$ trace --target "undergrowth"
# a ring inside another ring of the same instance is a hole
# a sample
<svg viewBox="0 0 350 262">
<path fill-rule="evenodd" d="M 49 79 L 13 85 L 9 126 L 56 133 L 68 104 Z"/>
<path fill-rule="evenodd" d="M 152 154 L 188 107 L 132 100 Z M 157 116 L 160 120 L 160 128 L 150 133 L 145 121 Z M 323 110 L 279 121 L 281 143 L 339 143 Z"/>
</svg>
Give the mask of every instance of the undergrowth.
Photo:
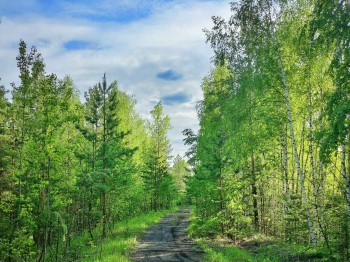
<svg viewBox="0 0 350 262">
<path fill-rule="evenodd" d="M 121 221 L 115 224 L 114 228 L 110 230 L 105 240 L 96 240 L 92 241 L 88 234 L 77 237 L 72 240 L 72 246 L 75 251 L 79 250 L 79 254 L 75 255 L 79 257 L 77 261 L 86 262 L 126 262 L 130 261 L 128 257 L 132 248 L 136 245 L 138 239 L 150 225 L 157 223 L 161 218 L 170 212 L 172 212 L 176 209 L 154 212 L 132 218 L 127 221 Z"/>
<path fill-rule="evenodd" d="M 316 247 L 304 246 L 282 242 L 277 240 L 272 240 L 272 238 L 266 239 L 266 237 L 258 238 L 261 236 L 255 236 L 247 241 L 243 246 L 234 245 L 231 241 L 227 241 L 219 238 L 215 239 L 208 239 L 202 238 L 197 240 L 198 243 L 205 252 L 205 261 L 218 262 L 233 262 L 231 261 L 240 262 L 291 262 L 324 261 L 338 261 L 333 257 L 329 257 L 329 256 L 322 247 Z"/>
<path fill-rule="evenodd" d="M 259 234 L 247 237 L 243 235 L 248 235 L 244 231 L 240 240 L 235 242 L 227 238 L 221 237 L 217 228 L 213 225 L 215 221 L 205 221 L 205 223 L 199 223 L 193 212 L 190 217 L 191 223 L 189 230 L 189 234 L 194 238 L 196 238 L 199 245 L 205 252 L 205 261 L 216 262 L 300 262 L 343 261 L 342 258 L 333 256 L 329 253 L 325 247 L 320 244 L 315 246 L 299 245 L 285 242 L 279 239 Z"/>
</svg>

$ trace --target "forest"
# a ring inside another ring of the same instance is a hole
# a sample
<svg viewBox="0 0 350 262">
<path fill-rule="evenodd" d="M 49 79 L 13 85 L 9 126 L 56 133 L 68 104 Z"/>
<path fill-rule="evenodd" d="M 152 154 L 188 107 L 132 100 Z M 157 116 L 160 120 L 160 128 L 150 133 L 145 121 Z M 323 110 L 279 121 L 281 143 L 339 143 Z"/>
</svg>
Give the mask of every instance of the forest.
<svg viewBox="0 0 350 262">
<path fill-rule="evenodd" d="M 212 70 L 202 81 L 203 100 L 196 105 L 201 127 L 197 133 L 189 129 L 184 130 L 185 143 L 191 146 L 187 154 L 195 175 L 188 180 L 188 192 L 195 207 L 195 219 L 191 229 L 198 235 L 225 235 L 237 242 L 258 234 L 277 238 L 291 244 L 296 243 L 322 248 L 331 261 L 349 261 L 350 184 L 350 1 L 303 0 L 299 1 L 259 1 L 243 0 L 231 5 L 231 15 L 229 19 L 213 17 L 213 28 L 204 30 L 206 37 L 214 52 Z"/>
<path fill-rule="evenodd" d="M 35 47 L 28 48 L 24 40 L 19 41 L 17 60 L 20 84 L 0 89 L 0 261 L 76 261 L 82 258 L 82 250 L 72 243 L 84 235 L 91 247 L 99 246 L 109 236 L 119 222 L 157 211 L 170 209 L 181 204 L 191 205 L 192 211 L 189 233 L 194 237 L 213 241 L 218 238 L 227 239 L 238 245 L 250 239 L 264 238 L 317 250 L 315 257 L 305 261 L 350 261 L 350 2 L 346 0 L 329 1 L 317 0 L 242 0 L 230 4 L 230 18 L 214 17 L 212 29 L 204 29 L 205 36 L 213 52 L 212 68 L 201 84 L 203 99 L 197 102 L 199 130 L 184 129 L 184 143 L 189 148 L 184 159 L 180 156 L 172 157 L 168 131 L 171 127 L 170 116 L 165 114 L 160 101 L 150 113 L 151 121 L 142 118 L 135 110 L 136 100 L 120 89 L 116 80 L 108 83 L 106 74 L 80 98 L 78 90 L 69 76 L 60 79 L 55 74 L 46 72 L 44 60 Z M 266 261 L 289 261 L 285 260 L 261 260 Z"/>
<path fill-rule="evenodd" d="M 79 100 L 78 92 L 69 76 L 59 80 L 56 75 L 46 73 L 43 59 L 34 46 L 29 50 L 22 39 L 19 44 L 19 52 L 16 58 L 21 82 L 19 86 L 13 85 L 9 94 L 2 85 L 0 91 L 0 148 L 0 261 L 67 261 L 79 257 L 79 251 L 70 246 L 71 239 L 84 233 L 88 234 L 91 241 L 96 243 L 107 236 L 118 221 L 160 209 L 167 209 L 175 205 L 184 192 L 183 176 L 187 175 L 186 162 L 178 155 L 170 169 L 171 148 L 167 133 L 171 127 L 169 116 L 164 114 L 160 101 L 150 113 L 153 121 L 146 121 L 136 113 L 134 108 L 136 101 L 118 88 L 116 80 L 108 85 L 106 75 L 85 93 L 85 103 Z"/>
</svg>

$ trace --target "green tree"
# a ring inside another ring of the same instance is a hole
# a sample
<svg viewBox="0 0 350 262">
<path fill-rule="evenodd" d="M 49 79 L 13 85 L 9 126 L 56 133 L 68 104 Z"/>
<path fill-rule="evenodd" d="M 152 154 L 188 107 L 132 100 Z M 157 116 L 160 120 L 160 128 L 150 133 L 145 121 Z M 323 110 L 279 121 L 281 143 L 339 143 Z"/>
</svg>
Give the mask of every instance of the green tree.
<svg viewBox="0 0 350 262">
<path fill-rule="evenodd" d="M 177 186 L 177 190 L 182 193 L 185 193 L 186 187 L 186 181 L 189 177 L 191 173 L 190 172 L 189 166 L 185 160 L 179 155 L 178 155 L 174 158 L 173 163 L 173 165 L 171 169 L 172 175 L 174 176 L 176 185 Z"/>
<path fill-rule="evenodd" d="M 8 254 L 10 257 L 11 247 L 9 241 L 11 239 L 9 230 L 14 223 L 12 211 L 15 207 L 15 196 L 14 187 L 15 183 L 11 168 L 11 160 L 13 159 L 13 155 L 11 147 L 12 141 L 11 142 L 10 123 L 9 118 L 10 112 L 10 108 L 11 104 L 5 96 L 6 92 L 5 87 L 1 85 L 0 88 L 0 214 L 1 218 L 0 227 L 0 253 L 4 255 L 5 258 Z"/>
<path fill-rule="evenodd" d="M 12 138 L 14 142 L 13 146 L 14 154 L 12 161 L 13 174 L 16 178 L 17 191 L 15 191 L 16 199 L 15 198 L 16 215 L 12 218 L 12 222 L 10 226 L 9 243 L 9 251 L 8 253 L 9 259 L 21 257 L 30 258 L 34 248 L 34 243 L 36 239 L 33 242 L 34 226 L 34 217 L 31 211 L 31 205 L 28 191 L 30 184 L 30 168 L 26 159 L 26 152 L 30 143 L 29 141 L 33 131 L 36 85 L 44 73 L 44 64 L 40 54 L 38 54 L 36 48 L 32 47 L 29 53 L 27 53 L 27 47 L 24 41 L 21 40 L 19 46 L 19 53 L 16 59 L 20 74 L 21 83 L 18 87 L 13 84 L 11 116 L 11 128 L 13 131 Z M 25 187 L 25 192 L 22 191 Z M 37 193 L 36 197 L 40 196 Z"/>
<path fill-rule="evenodd" d="M 331 54 L 331 62 L 327 72 L 331 77 L 334 86 L 334 90 L 329 90 L 326 94 L 327 99 L 325 109 L 322 116 L 325 121 L 325 125 L 318 133 L 318 139 L 321 146 L 320 153 L 323 160 L 328 164 L 332 161 L 332 154 L 337 151 L 341 151 L 341 168 L 342 190 L 344 193 L 346 204 L 346 210 L 341 216 L 343 218 L 343 229 L 341 234 L 343 237 L 342 245 L 344 260 L 349 260 L 350 238 L 349 222 L 350 206 L 350 145 L 349 141 L 350 125 L 350 87 L 350 70 L 350 51 L 349 47 L 350 43 L 349 17 L 350 5 L 348 1 L 333 1 L 327 2 L 319 1 L 315 1 L 315 6 L 313 10 L 313 16 L 310 28 L 310 37 L 312 45 L 315 49 L 319 49 L 322 55 L 327 55 Z"/>
<path fill-rule="evenodd" d="M 323 1 L 242 1 L 231 4 L 232 15 L 229 20 L 218 17 L 213 18 L 214 25 L 211 31 L 205 29 L 207 40 L 213 47 L 215 68 L 211 76 L 225 67 L 232 75 L 224 81 L 215 81 L 215 77 L 207 78 L 202 82 L 208 86 L 203 88 L 204 98 L 199 105 L 200 130 L 197 135 L 188 129 L 183 132 L 186 136 L 184 142 L 191 146 L 188 154 L 195 174 L 188 181 L 188 191 L 195 204 L 195 225 L 200 233 L 217 234 L 220 221 L 225 225 L 221 232 L 235 239 L 249 236 L 257 232 L 281 237 L 291 242 L 325 245 L 330 254 L 334 255 L 335 259 L 348 258 L 349 243 L 348 202 L 348 122 L 349 108 L 348 93 L 349 65 L 348 61 L 349 41 L 348 19 L 349 6 L 346 1 L 327 3 Z M 224 209 L 219 210 L 220 195 L 214 174 L 220 173 L 215 170 L 220 147 L 226 160 L 222 172 Z M 224 87 L 226 81 L 227 87 L 220 96 L 220 84 Z"/>
<path fill-rule="evenodd" d="M 149 125 L 150 139 L 150 146 L 147 153 L 147 163 L 146 161 L 147 168 L 145 176 L 146 184 L 146 189 L 151 195 L 151 206 L 155 212 L 160 208 L 171 205 L 172 199 L 175 194 L 172 194 L 171 190 L 173 190 L 174 182 L 171 178 L 169 161 L 171 158 L 170 154 L 171 150 L 170 143 L 167 134 L 168 131 L 171 127 L 169 115 L 164 115 L 161 102 L 159 102 L 151 112 L 153 122 Z"/>
<path fill-rule="evenodd" d="M 229 23 L 227 23 L 223 20 L 218 18 L 214 20 L 215 25 L 212 32 L 207 32 L 208 40 L 216 52 L 217 62 L 226 57 L 228 58 L 234 69 L 242 70 L 242 65 L 249 68 L 251 65 L 260 69 L 260 65 L 256 62 L 261 62 L 269 67 L 266 68 L 278 73 L 273 76 L 281 85 L 277 88 L 278 94 L 282 94 L 285 103 L 287 122 L 291 139 L 295 163 L 299 180 L 309 228 L 311 242 L 316 242 L 316 236 L 314 228 L 313 219 L 310 212 L 309 201 L 305 187 L 305 177 L 298 148 L 297 140 L 295 134 L 295 123 L 293 119 L 294 114 L 291 102 L 291 86 L 287 78 L 287 74 L 286 70 L 288 63 L 283 54 L 284 49 L 280 42 L 284 42 L 279 37 L 279 26 L 285 22 L 283 14 L 286 5 L 275 3 L 272 7 L 270 1 L 261 1 L 257 3 L 250 1 L 242 1 L 237 4 L 232 4 L 232 8 L 233 14 Z M 255 223 L 257 226 L 257 204 L 254 202 L 255 216 Z M 254 174 L 254 158 L 252 154 L 252 174 Z M 266 92 L 275 91 L 269 87 L 264 86 Z M 280 11 L 273 13 L 275 10 Z"/>
</svg>

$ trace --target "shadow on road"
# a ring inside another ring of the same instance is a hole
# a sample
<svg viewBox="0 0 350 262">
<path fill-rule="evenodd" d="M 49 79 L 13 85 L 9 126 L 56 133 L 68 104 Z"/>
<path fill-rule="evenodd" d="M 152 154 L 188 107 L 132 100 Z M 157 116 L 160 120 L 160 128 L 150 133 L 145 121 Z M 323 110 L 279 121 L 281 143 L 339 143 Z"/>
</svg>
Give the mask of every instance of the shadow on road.
<svg viewBox="0 0 350 262">
<path fill-rule="evenodd" d="M 159 223 L 150 227 L 139 241 L 137 248 L 131 254 L 131 260 L 137 262 L 141 261 L 154 262 L 158 261 L 177 262 L 187 262 L 192 261 L 201 262 L 204 253 L 187 235 L 187 228 L 189 224 L 189 219 L 190 209 L 187 207 L 180 207 L 178 211 L 163 217 Z"/>
</svg>

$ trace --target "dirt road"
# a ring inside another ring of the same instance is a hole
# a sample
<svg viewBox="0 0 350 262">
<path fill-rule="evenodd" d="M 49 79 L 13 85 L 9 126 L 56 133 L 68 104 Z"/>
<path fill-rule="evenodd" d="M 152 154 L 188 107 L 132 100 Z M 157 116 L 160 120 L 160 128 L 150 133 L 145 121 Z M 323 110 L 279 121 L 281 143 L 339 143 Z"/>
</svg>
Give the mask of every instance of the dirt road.
<svg viewBox="0 0 350 262">
<path fill-rule="evenodd" d="M 131 254 L 131 259 L 136 262 L 142 261 L 153 262 L 159 261 L 176 262 L 185 262 L 194 261 L 199 262 L 203 260 L 202 258 L 204 253 L 199 248 L 187 235 L 186 231 L 189 224 L 189 217 L 190 209 L 183 207 L 176 212 L 163 217 L 159 223 L 149 228 L 144 235 L 139 241 L 137 248 Z"/>
</svg>

